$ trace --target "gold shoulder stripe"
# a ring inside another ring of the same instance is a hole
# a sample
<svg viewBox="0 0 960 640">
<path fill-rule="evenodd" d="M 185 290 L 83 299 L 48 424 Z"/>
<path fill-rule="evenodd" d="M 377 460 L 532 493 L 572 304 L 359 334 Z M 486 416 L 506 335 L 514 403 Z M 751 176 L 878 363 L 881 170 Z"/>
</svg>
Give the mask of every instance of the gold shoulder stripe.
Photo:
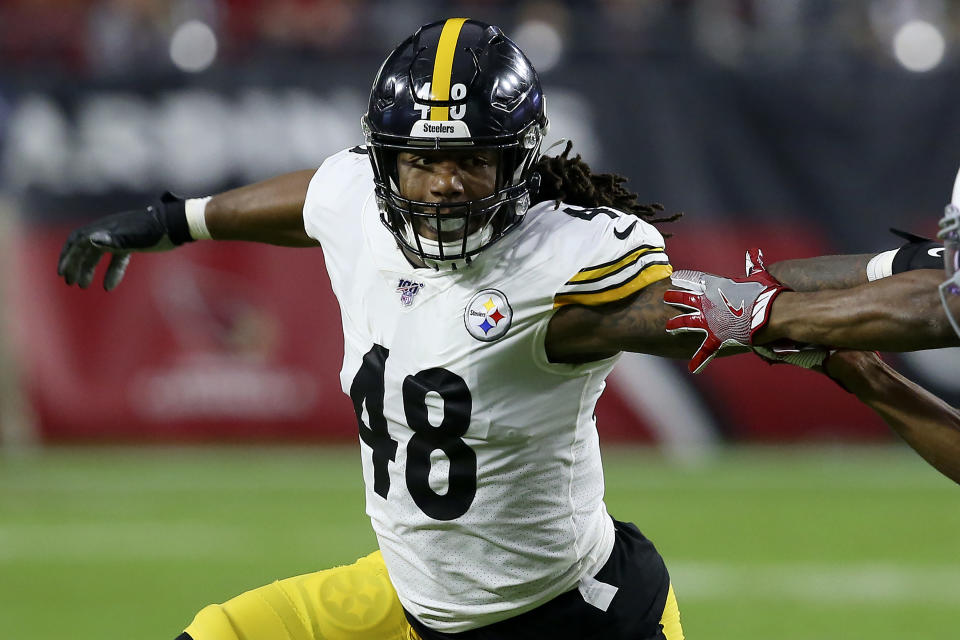
<svg viewBox="0 0 960 640">
<path fill-rule="evenodd" d="M 653 283 L 668 277 L 672 274 L 673 270 L 671 265 L 663 263 L 654 263 L 641 270 L 631 279 L 612 288 L 603 289 L 591 292 L 584 292 L 568 294 L 560 294 L 554 297 L 554 308 L 569 304 L 581 304 L 590 306 L 602 304 L 619 300 Z"/>
<path fill-rule="evenodd" d="M 648 245 L 643 245 L 628 253 L 624 256 L 603 264 L 586 268 L 581 270 L 565 284 L 577 284 L 597 280 L 621 270 L 636 261 L 642 255 L 647 253 L 664 252 L 664 248 Z"/>
<path fill-rule="evenodd" d="M 605 283 L 595 283 L 594 288 L 585 287 L 581 284 L 569 286 L 563 285 L 555 296 L 574 294 L 596 294 L 619 288 L 636 277 L 649 267 L 656 265 L 669 265 L 670 263 L 665 254 L 662 254 L 658 260 L 651 260 L 641 264 L 637 270 L 620 279 L 607 278 Z M 600 285 L 598 289 L 595 285 Z"/>
<path fill-rule="evenodd" d="M 654 245 L 644 244 L 631 249 L 621 256 L 606 262 L 583 268 L 577 273 L 581 273 L 609 266 L 619 262 L 640 249 L 661 249 L 663 248 Z"/>
<path fill-rule="evenodd" d="M 451 78 L 454 56 L 461 29 L 467 18 L 451 18 L 446 21 L 441 32 L 436 55 L 431 83 L 430 100 L 450 101 Z M 430 110 L 430 120 L 449 120 L 449 107 L 432 106 Z"/>
</svg>

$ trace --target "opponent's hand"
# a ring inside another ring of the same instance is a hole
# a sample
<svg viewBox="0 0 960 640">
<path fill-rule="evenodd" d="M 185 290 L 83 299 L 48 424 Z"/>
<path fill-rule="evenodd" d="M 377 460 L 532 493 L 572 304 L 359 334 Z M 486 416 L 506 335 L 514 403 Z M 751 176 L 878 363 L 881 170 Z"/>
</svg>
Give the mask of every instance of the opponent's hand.
<svg viewBox="0 0 960 640">
<path fill-rule="evenodd" d="M 130 252 L 161 251 L 170 249 L 190 239 L 183 206 L 183 200 L 166 192 L 158 201 L 143 209 L 131 210 L 104 217 L 73 231 L 64 244 L 58 262 L 58 275 L 64 278 L 67 285 L 77 284 L 84 290 L 91 285 L 97 265 L 104 254 L 112 254 L 103 282 L 104 289 L 109 291 L 116 287 L 123 278 L 130 259 Z"/>
<path fill-rule="evenodd" d="M 764 345 L 755 345 L 751 348 L 759 357 L 770 364 L 788 364 L 808 369 L 819 371 L 823 370 L 824 361 L 830 357 L 832 350 L 825 346 L 810 344 L 799 344 L 792 341 L 785 341 L 781 343 Z"/>
<path fill-rule="evenodd" d="M 747 278 L 728 278 L 693 270 L 679 270 L 670 277 L 675 288 L 664 293 L 664 302 L 679 308 L 693 311 L 667 320 L 666 329 L 669 333 L 699 331 L 705 334 L 704 340 L 688 364 L 690 372 L 699 373 L 724 346 L 751 347 L 753 335 L 767 323 L 773 301 L 780 292 L 788 289 L 767 272 L 762 261 L 762 254 L 759 249 L 752 249 L 746 254 Z"/>
</svg>

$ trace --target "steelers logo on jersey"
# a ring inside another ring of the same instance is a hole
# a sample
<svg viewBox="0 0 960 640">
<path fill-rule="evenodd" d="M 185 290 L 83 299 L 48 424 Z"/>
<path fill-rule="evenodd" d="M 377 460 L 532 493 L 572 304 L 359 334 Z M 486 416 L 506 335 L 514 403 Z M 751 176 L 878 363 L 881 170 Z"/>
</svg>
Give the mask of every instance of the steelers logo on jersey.
<svg viewBox="0 0 960 640">
<path fill-rule="evenodd" d="M 512 319 L 512 310 L 506 297 L 502 292 L 494 289 L 485 289 L 474 295 L 466 307 L 464 318 L 466 328 L 472 337 L 484 342 L 489 342 L 497 340 L 504 336 L 509 329 Z"/>
</svg>

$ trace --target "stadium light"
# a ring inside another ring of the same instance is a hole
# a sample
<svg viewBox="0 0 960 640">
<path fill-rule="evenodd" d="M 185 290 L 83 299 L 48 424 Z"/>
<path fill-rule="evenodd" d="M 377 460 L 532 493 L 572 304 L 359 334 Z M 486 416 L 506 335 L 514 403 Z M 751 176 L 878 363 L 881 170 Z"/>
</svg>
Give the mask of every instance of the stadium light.
<svg viewBox="0 0 960 640">
<path fill-rule="evenodd" d="M 213 30 L 206 24 L 198 20 L 191 20 L 178 26 L 174 32 L 170 42 L 170 57 L 174 64 L 182 71 L 196 73 L 207 69 L 213 62 L 216 56 L 218 44 Z"/>
<path fill-rule="evenodd" d="M 893 49 L 897 61 L 908 70 L 914 72 L 925 72 L 933 69 L 940 64 L 943 59 L 946 45 L 944 36 L 934 24 L 921 20 L 911 20 L 900 26 L 893 38 Z"/>
<path fill-rule="evenodd" d="M 514 32 L 514 39 L 524 50 L 533 64 L 540 73 L 544 73 L 555 67 L 561 58 L 564 46 L 562 37 L 555 26 L 544 21 L 532 19 L 520 24 Z"/>
</svg>

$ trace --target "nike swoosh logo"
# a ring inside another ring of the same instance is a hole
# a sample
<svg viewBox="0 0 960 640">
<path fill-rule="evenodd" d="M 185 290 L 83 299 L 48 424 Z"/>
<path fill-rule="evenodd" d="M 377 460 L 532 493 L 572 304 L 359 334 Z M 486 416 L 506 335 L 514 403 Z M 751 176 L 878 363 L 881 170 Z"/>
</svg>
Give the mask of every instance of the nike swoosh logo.
<svg viewBox="0 0 960 640">
<path fill-rule="evenodd" d="M 622 231 L 614 230 L 614 234 L 618 239 L 623 240 L 627 238 L 637 223 L 635 220 L 629 227 Z"/>
<path fill-rule="evenodd" d="M 743 315 L 744 311 L 744 303 L 742 300 L 738 308 L 734 308 L 725 295 L 722 290 L 718 288 L 718 292 L 728 309 L 734 316 L 739 318 Z"/>
<path fill-rule="evenodd" d="M 944 247 L 935 247 L 928 250 L 928 255 L 934 258 L 943 258 Z"/>
</svg>

